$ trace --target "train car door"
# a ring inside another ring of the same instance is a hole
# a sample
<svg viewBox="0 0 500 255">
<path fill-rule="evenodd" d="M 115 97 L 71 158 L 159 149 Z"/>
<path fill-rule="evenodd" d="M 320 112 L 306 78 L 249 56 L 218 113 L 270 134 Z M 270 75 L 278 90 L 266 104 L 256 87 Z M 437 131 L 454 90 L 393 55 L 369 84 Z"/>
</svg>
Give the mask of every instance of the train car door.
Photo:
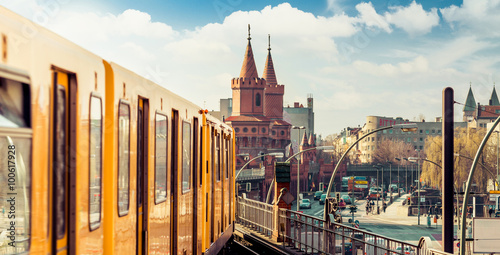
<svg viewBox="0 0 500 255">
<path fill-rule="evenodd" d="M 75 254 L 76 242 L 75 238 L 76 218 L 76 199 L 75 197 L 76 187 L 76 105 L 77 93 L 76 76 L 55 69 L 54 76 L 52 107 L 52 121 L 51 156 L 50 176 L 51 198 L 51 224 L 50 233 L 52 254 Z"/>
<path fill-rule="evenodd" d="M 137 196 L 137 217 L 136 222 L 137 222 L 136 245 L 136 254 L 148 254 L 147 248 L 148 242 L 147 243 L 148 210 L 148 147 L 149 107 L 148 100 L 143 98 L 139 98 L 138 103 L 137 140 Z"/>
<path fill-rule="evenodd" d="M 172 126 L 171 130 L 172 138 L 171 143 L 172 147 L 171 152 L 171 177 L 170 175 L 171 199 L 172 203 L 171 210 L 171 254 L 177 254 L 177 240 L 178 208 L 178 173 L 179 169 L 178 164 L 179 160 L 178 156 L 179 154 L 178 150 L 179 146 L 179 114 L 177 110 L 172 110 Z"/>
</svg>

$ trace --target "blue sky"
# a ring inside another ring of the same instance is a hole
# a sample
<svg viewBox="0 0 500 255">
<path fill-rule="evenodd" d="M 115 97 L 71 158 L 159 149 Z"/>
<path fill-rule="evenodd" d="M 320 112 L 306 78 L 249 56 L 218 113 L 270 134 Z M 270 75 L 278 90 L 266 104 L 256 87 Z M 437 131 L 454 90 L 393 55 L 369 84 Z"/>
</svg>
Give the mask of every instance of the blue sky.
<svg viewBox="0 0 500 255">
<path fill-rule="evenodd" d="M 500 0 L 471 1 L 409 1 L 405 0 L 369 1 L 328 0 L 324 1 L 297 0 L 293 1 L 246 1 L 240 0 L 184 1 L 150 0 L 144 1 L 22 0 L 12 1 L 0 0 L 0 4 L 40 24 L 102 57 L 124 66 L 209 110 L 219 110 L 219 98 L 231 98 L 230 80 L 239 75 L 246 45 L 247 24 L 251 24 L 253 50 L 258 72 L 262 75 L 267 53 L 267 35 L 271 33 L 271 47 L 278 83 L 285 85 L 285 107 L 298 101 L 304 105 L 308 94 L 314 94 L 315 132 L 324 136 L 338 132 L 345 127 L 363 125 L 368 115 L 398 117 L 413 120 L 423 115 L 428 122 L 441 115 L 442 90 L 448 86 L 455 88 L 455 101 L 464 102 L 471 83 L 477 102 L 487 103 L 494 84 L 498 79 L 500 55 Z M 460 121 L 463 106 L 457 105 L 455 118 Z"/>
</svg>

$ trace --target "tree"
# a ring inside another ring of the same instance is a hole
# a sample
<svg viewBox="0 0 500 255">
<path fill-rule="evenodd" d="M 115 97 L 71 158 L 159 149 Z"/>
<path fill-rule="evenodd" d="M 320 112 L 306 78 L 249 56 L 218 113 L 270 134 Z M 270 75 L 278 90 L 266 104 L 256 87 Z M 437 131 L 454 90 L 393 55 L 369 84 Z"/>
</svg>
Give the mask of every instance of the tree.
<svg viewBox="0 0 500 255">
<path fill-rule="evenodd" d="M 379 163 L 383 164 L 389 161 L 393 162 L 396 157 L 401 159 L 405 157 L 412 157 L 416 155 L 413 145 L 400 140 L 396 140 L 396 141 L 388 139 L 384 139 L 377 144 L 377 149 L 374 153 L 372 163 Z M 405 164 L 401 162 L 394 162 L 396 164 Z"/>
<path fill-rule="evenodd" d="M 475 129 L 459 128 L 455 130 L 454 147 L 454 153 L 461 156 L 454 156 L 454 185 L 457 190 L 461 190 L 464 182 L 467 181 L 473 160 L 481 143 L 486 133 L 486 129 Z M 480 157 L 479 163 L 476 167 L 472 180 L 479 192 L 486 192 L 487 180 L 493 178 L 491 169 L 494 169 L 496 165 L 496 146 L 495 139 L 490 139 L 486 145 Z M 434 137 L 427 137 L 425 145 L 425 151 L 428 160 L 435 162 L 442 166 L 442 136 L 436 136 Z M 424 163 L 422 167 L 422 172 L 421 177 L 423 181 L 431 186 L 442 187 L 442 169 L 432 164 Z"/>
</svg>

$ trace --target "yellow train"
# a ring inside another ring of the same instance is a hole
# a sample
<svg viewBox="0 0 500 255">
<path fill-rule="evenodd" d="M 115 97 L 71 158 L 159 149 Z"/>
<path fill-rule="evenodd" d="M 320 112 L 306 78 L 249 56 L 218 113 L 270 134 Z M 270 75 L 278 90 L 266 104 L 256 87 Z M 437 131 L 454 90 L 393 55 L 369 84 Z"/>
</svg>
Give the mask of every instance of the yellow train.
<svg viewBox="0 0 500 255">
<path fill-rule="evenodd" d="M 235 145 L 234 132 L 231 127 L 212 117 L 193 103 L 114 63 L 110 63 L 61 37 L 0 6 L 0 254 L 22 253 L 43 254 L 217 254 L 233 234 L 235 213 L 234 151 Z"/>
</svg>

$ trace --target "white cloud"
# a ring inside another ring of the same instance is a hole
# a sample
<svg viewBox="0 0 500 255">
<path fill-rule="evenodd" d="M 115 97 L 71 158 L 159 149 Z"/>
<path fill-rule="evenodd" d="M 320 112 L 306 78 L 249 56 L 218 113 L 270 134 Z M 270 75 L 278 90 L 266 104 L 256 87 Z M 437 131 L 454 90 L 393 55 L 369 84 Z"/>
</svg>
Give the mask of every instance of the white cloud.
<svg viewBox="0 0 500 255">
<path fill-rule="evenodd" d="M 356 71 L 376 76 L 394 77 L 400 75 L 404 75 L 412 73 L 423 73 L 429 70 L 429 62 L 424 56 L 419 56 L 408 62 L 401 62 L 395 65 L 391 64 L 375 64 L 370 62 L 358 60 L 353 62 L 352 66 Z"/>
<path fill-rule="evenodd" d="M 433 27 L 438 25 L 440 19 L 436 8 L 433 8 L 428 12 L 424 10 L 421 4 L 417 4 L 414 0 L 408 7 L 397 6 L 389 7 L 392 12 L 386 12 L 385 17 L 388 22 L 402 29 L 406 32 L 411 36 L 423 35 L 429 33 Z"/>
<path fill-rule="evenodd" d="M 391 29 L 390 25 L 383 16 L 379 15 L 374 8 L 371 2 L 367 3 L 361 3 L 357 5 L 356 4 L 356 9 L 359 13 L 358 17 L 360 20 L 360 22 L 366 24 L 366 26 L 370 27 L 374 27 L 382 29 L 388 33 L 392 33 L 392 27 Z"/>
<path fill-rule="evenodd" d="M 455 5 L 440 9 L 442 15 L 444 20 L 449 23 L 453 29 L 457 24 L 459 29 L 461 28 L 465 29 L 465 32 L 473 32 L 474 34 L 486 37 L 495 37 L 500 35 L 500 15 L 497 14 L 500 12 L 500 0 L 484 0 L 480 1 L 470 0 L 464 0 L 462 5 L 459 7 Z"/>
</svg>

